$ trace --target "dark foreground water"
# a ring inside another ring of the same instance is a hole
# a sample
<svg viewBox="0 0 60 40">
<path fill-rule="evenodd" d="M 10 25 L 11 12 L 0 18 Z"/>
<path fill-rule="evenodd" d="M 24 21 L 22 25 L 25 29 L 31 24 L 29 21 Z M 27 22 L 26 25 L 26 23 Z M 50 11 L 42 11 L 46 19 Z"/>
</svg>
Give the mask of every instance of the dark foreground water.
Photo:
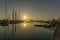
<svg viewBox="0 0 60 40">
<path fill-rule="evenodd" d="M 9 26 L 0 26 L 0 40 L 51 40 L 53 37 L 54 29 L 50 28 L 39 27 L 35 27 L 33 22 L 32 24 L 30 23 L 22 23 L 18 24 L 11 24 L 13 25 L 9 24 Z"/>
</svg>

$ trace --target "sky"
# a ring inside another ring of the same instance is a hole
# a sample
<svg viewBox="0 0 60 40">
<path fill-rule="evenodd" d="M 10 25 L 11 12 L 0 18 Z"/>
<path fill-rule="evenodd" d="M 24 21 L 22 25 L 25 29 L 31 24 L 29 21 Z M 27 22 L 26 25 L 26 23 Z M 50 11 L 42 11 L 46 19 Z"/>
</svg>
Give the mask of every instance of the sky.
<svg viewBox="0 0 60 40">
<path fill-rule="evenodd" d="M 50 18 L 54 18 L 52 17 L 56 18 L 60 17 L 60 0 L 7 0 L 7 12 L 8 16 L 10 16 L 11 18 L 13 9 L 16 11 L 17 11 L 19 17 L 20 15 L 20 17 L 27 16 L 28 18 L 35 19 L 46 19 L 46 20 Z M 0 18 L 3 18 L 4 17 L 4 13 L 5 3 L 6 0 L 0 0 Z"/>
</svg>

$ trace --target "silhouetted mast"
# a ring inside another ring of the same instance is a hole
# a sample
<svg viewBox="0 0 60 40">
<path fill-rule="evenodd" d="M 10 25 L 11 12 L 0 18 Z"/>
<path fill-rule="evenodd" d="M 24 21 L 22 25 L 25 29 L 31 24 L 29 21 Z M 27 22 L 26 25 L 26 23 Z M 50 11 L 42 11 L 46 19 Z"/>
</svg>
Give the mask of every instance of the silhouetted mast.
<svg viewBox="0 0 60 40">
<path fill-rule="evenodd" d="M 14 10 L 13 8 L 12 16 L 12 20 L 14 20 Z"/>
<path fill-rule="evenodd" d="M 15 12 L 15 22 L 17 19 L 17 12 Z"/>
<path fill-rule="evenodd" d="M 5 19 L 8 19 L 6 18 L 7 16 L 7 0 L 5 0 Z"/>
</svg>

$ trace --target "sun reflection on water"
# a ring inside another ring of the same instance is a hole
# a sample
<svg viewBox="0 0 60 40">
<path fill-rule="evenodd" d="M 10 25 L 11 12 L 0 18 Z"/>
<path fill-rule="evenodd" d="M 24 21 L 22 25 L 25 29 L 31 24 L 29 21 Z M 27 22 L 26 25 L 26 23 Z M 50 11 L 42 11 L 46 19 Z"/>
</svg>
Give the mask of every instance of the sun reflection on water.
<svg viewBox="0 0 60 40">
<path fill-rule="evenodd" d="M 24 22 L 18 25 L 22 28 L 29 28 L 30 27 L 30 23 Z"/>
<path fill-rule="evenodd" d="M 26 27 L 27 25 L 27 23 L 25 21 L 22 25 L 24 26 L 22 27 Z"/>
<path fill-rule="evenodd" d="M 24 23 L 23 26 L 26 27 L 27 25 L 28 24 Z"/>
</svg>

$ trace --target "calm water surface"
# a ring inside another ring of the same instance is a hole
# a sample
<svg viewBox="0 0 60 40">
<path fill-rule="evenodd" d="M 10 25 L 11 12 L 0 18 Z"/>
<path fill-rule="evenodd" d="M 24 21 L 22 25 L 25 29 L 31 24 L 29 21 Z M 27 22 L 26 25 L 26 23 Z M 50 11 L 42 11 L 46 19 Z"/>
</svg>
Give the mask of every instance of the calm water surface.
<svg viewBox="0 0 60 40">
<path fill-rule="evenodd" d="M 54 29 L 50 28 L 39 27 L 35 27 L 34 24 L 36 23 L 21 23 L 19 24 L 9 24 L 9 26 L 0 26 L 0 40 L 51 40 L 53 37 Z"/>
</svg>

